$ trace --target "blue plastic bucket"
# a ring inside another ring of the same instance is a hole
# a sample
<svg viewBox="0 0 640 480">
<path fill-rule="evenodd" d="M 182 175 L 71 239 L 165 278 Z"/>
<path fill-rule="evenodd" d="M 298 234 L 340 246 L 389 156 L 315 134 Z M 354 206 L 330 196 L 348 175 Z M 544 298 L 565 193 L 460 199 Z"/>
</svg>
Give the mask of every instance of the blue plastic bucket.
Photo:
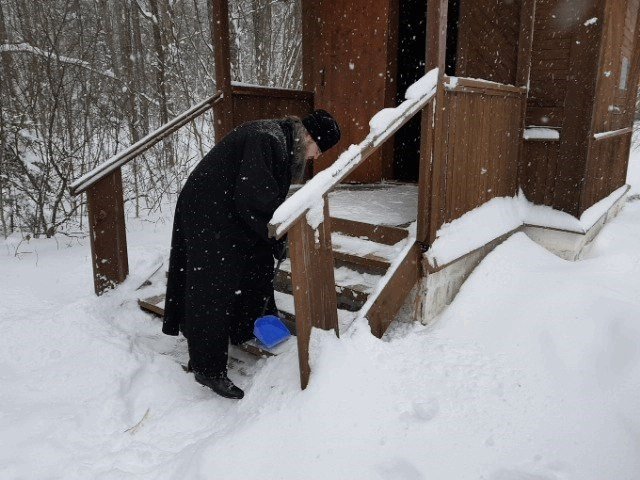
<svg viewBox="0 0 640 480">
<path fill-rule="evenodd" d="M 274 315 L 267 315 L 256 319 L 254 326 L 254 334 L 257 339 L 268 348 L 271 348 L 275 346 L 289 338 L 291 334 L 286 325 L 282 322 L 280 318 Z"/>
</svg>

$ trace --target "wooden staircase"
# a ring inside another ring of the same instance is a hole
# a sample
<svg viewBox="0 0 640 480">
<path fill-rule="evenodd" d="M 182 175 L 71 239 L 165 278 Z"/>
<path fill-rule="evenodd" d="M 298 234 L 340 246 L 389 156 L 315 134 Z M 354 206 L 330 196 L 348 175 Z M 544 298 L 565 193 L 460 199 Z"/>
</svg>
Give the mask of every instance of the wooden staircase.
<svg viewBox="0 0 640 480">
<path fill-rule="evenodd" d="M 331 238 L 333 246 L 335 288 L 337 297 L 339 329 L 342 333 L 350 326 L 395 259 L 408 242 L 412 241 L 406 226 L 376 225 L 332 217 L 331 222 L 333 229 Z M 274 284 L 276 304 L 281 317 L 295 336 L 296 324 L 290 258 L 285 258 L 276 274 Z M 164 313 L 164 293 L 145 297 L 145 291 L 152 290 L 156 293 L 166 285 L 166 265 L 164 265 L 139 287 L 140 296 L 138 303 L 142 309 L 161 317 Z M 247 352 L 261 356 L 277 354 L 277 349 L 270 350 L 259 346 L 256 342 L 245 346 Z"/>
<path fill-rule="evenodd" d="M 276 282 L 278 306 L 289 320 L 295 315 L 301 387 L 306 389 L 311 371 L 309 363 L 309 342 L 313 328 L 337 333 L 356 318 L 367 318 L 373 335 L 381 337 L 422 275 L 421 260 L 424 247 L 442 222 L 429 212 L 444 212 L 441 203 L 445 193 L 441 184 L 444 176 L 432 174 L 441 158 L 441 142 L 436 142 L 435 126 L 442 124 L 445 108 L 435 108 L 436 101 L 444 103 L 444 73 L 438 68 L 433 68 L 407 90 L 404 101 L 394 108 L 386 108 L 371 119 L 369 132 L 363 140 L 340 154 L 334 163 L 316 174 L 276 209 L 268 225 L 269 236 L 278 239 L 288 235 L 291 264 L 283 266 Z M 418 188 L 415 233 L 411 237 L 406 228 L 390 227 L 330 217 L 328 196 L 404 125 L 421 111 L 424 118 L 435 118 L 432 122 L 422 122 L 422 145 Z M 151 148 L 161 140 L 214 107 L 218 124 L 233 122 L 228 112 L 233 92 L 220 92 L 196 105 L 76 180 L 69 187 L 73 196 L 87 191 L 94 288 L 99 295 L 123 282 L 129 273 L 121 167 Z M 159 270 L 141 289 L 140 306 L 157 315 L 163 315 L 165 272 Z M 268 88 L 260 94 L 270 103 L 274 89 Z M 232 128 L 220 128 L 215 131 L 219 135 Z M 362 275 L 357 282 L 352 281 L 356 273 Z M 431 14 L 430 22 L 440 17 Z M 447 31 L 440 29 L 440 37 Z"/>
</svg>

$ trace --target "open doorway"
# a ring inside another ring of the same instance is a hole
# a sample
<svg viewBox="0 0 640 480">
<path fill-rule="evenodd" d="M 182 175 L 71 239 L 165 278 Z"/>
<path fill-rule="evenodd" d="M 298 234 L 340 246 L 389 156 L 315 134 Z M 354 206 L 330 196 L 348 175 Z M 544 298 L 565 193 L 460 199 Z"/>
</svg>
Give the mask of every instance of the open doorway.
<svg viewBox="0 0 640 480">
<path fill-rule="evenodd" d="M 426 16 L 428 0 L 399 0 L 398 52 L 397 57 L 398 64 L 397 77 L 397 104 L 401 103 L 404 99 L 404 94 L 409 86 L 425 74 L 426 44 Z M 396 133 L 394 151 L 394 178 L 399 181 L 418 182 L 420 143 L 420 134 L 421 114 L 418 114 Z M 448 15 L 446 69 L 446 74 L 451 75 L 455 74 L 459 9 L 459 0 L 449 0 Z"/>
<path fill-rule="evenodd" d="M 404 94 L 409 86 L 423 76 L 425 71 L 426 22 L 427 0 L 399 0 L 399 17 L 397 67 L 397 104 L 401 103 L 404 99 Z M 404 126 L 396 133 L 394 151 L 394 178 L 401 181 L 418 182 L 418 176 L 421 114 L 417 114 Z"/>
</svg>

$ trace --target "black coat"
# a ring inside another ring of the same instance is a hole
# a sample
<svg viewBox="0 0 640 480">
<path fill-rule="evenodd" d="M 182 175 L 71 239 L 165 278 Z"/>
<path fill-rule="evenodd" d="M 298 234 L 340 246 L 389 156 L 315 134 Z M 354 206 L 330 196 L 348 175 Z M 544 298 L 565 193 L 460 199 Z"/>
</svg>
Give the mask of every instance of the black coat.
<svg viewBox="0 0 640 480">
<path fill-rule="evenodd" d="M 293 157 L 293 125 L 291 120 L 261 120 L 242 125 L 231 132 L 206 155 L 190 175 L 179 197 L 175 213 L 163 328 L 163 333 L 176 336 L 181 328 L 190 343 L 201 340 L 205 344 L 210 343 L 210 337 L 223 331 L 225 356 L 229 330 L 237 323 L 242 305 L 237 305 L 243 288 L 246 294 L 250 286 L 259 283 L 273 291 L 270 276 L 273 271 L 273 257 L 269 256 L 275 246 L 273 240 L 268 237 L 268 223 L 276 209 L 285 199 L 291 183 L 291 164 Z M 256 304 L 262 304 L 262 295 L 257 302 L 248 295 L 241 303 L 254 302 L 249 310 L 255 314 Z M 249 277 L 256 274 L 259 281 Z"/>
</svg>

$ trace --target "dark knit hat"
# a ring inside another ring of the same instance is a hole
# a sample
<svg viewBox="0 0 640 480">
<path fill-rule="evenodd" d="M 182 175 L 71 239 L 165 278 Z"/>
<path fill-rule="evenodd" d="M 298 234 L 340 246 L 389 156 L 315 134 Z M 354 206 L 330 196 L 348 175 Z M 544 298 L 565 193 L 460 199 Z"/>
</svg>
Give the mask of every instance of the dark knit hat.
<svg viewBox="0 0 640 480">
<path fill-rule="evenodd" d="M 323 153 L 335 145 L 340 140 L 341 134 L 339 126 L 333 117 L 329 113 L 319 108 L 303 118 L 302 123 Z"/>
</svg>

